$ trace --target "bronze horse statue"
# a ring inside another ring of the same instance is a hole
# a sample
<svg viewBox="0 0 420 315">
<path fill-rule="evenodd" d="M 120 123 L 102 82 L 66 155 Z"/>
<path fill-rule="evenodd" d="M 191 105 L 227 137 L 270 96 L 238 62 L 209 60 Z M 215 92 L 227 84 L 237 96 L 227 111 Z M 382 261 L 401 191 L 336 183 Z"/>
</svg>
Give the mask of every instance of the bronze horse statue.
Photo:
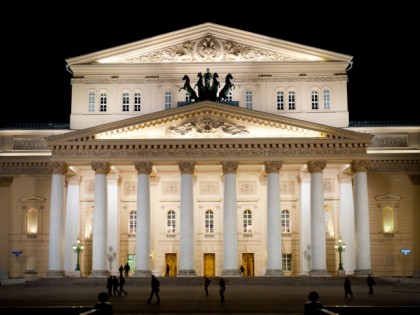
<svg viewBox="0 0 420 315">
<path fill-rule="evenodd" d="M 230 90 L 235 88 L 235 85 L 230 81 L 234 78 L 233 77 L 229 72 L 225 79 L 225 84 L 224 86 L 219 93 L 219 97 L 216 99 L 219 101 L 223 101 L 227 99 L 227 95 L 229 94 Z"/>
<path fill-rule="evenodd" d="M 184 89 L 189 97 L 190 100 L 199 101 L 199 99 L 195 91 L 190 85 L 190 80 L 188 75 L 183 75 L 185 76 L 181 79 L 185 80 L 184 86 L 179 89 L 180 92 L 183 88 Z"/>
<path fill-rule="evenodd" d="M 208 99 L 212 101 L 216 101 L 217 99 L 217 93 L 220 86 L 220 82 L 216 79 L 219 77 L 217 73 L 215 72 L 213 75 L 213 80 L 212 84 L 209 89 L 208 94 Z"/>
<path fill-rule="evenodd" d="M 197 82 L 193 88 L 198 87 L 198 91 L 199 99 L 204 100 L 205 100 L 205 93 L 206 95 L 205 87 L 203 81 L 203 76 L 201 72 L 200 71 L 197 75 L 198 79 L 199 78 Z"/>
</svg>

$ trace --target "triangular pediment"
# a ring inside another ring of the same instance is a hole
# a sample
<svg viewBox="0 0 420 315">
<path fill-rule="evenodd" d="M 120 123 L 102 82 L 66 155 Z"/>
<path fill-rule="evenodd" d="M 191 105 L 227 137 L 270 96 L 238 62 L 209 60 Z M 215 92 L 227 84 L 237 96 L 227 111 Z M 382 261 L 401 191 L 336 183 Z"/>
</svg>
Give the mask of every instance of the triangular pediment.
<svg viewBox="0 0 420 315">
<path fill-rule="evenodd" d="M 249 62 L 296 62 L 327 61 L 350 62 L 353 57 L 337 53 L 294 43 L 237 29 L 211 23 L 205 23 L 196 26 L 161 35 L 124 45 L 77 57 L 68 59 L 67 62 L 70 66 L 84 64 L 140 64 L 144 63 L 193 62 Z"/>
<path fill-rule="evenodd" d="M 70 144 L 76 142 L 102 142 L 106 143 L 115 142 L 135 143 L 148 141 L 201 141 L 214 139 L 228 141 L 249 140 L 249 139 L 265 141 L 281 141 L 293 143 L 313 141 L 320 141 L 364 143 L 370 143 L 373 136 L 324 125 L 318 124 L 281 116 L 209 101 L 205 101 L 185 106 L 153 113 L 72 132 L 61 135 L 51 136 L 46 139 L 49 144 Z"/>
</svg>

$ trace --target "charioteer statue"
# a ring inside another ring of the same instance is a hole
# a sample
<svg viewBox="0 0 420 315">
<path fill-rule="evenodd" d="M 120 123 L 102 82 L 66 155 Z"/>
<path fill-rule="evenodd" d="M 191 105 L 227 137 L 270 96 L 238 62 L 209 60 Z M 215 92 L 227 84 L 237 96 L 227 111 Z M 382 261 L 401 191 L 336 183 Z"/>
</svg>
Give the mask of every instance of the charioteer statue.
<svg viewBox="0 0 420 315">
<path fill-rule="evenodd" d="M 212 75 L 207 68 L 207 71 L 203 76 L 201 72 L 197 73 L 198 80 L 193 89 L 190 84 L 190 79 L 188 75 L 184 75 L 183 80 L 185 81 L 184 86 L 178 90 L 184 89 L 189 97 L 190 100 L 194 100 L 195 102 L 207 100 L 220 102 L 226 100 L 230 90 L 235 88 L 234 84 L 232 83 L 233 77 L 230 73 L 226 75 L 225 84 L 218 94 L 217 94 L 221 83 L 218 80 L 218 75 L 215 71 Z M 198 96 L 195 90 L 196 86 L 198 90 Z"/>
</svg>

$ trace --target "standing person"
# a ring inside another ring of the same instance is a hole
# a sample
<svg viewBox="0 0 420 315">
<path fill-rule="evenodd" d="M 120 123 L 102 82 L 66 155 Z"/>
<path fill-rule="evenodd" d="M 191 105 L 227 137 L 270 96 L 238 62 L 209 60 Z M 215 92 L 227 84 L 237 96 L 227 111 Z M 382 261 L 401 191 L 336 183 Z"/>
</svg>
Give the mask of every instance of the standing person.
<svg viewBox="0 0 420 315">
<path fill-rule="evenodd" d="M 349 295 L 353 298 L 353 294 L 352 292 L 350 279 L 347 277 L 345 277 L 344 286 L 345 293 L 345 297 L 346 299 L 348 294 Z"/>
<path fill-rule="evenodd" d="M 160 288 L 160 283 L 158 279 L 153 275 L 152 274 L 151 287 L 151 293 L 149 298 L 147 302 L 150 304 L 151 301 L 154 294 L 156 295 L 157 299 L 157 303 L 160 304 L 160 299 L 159 294 Z"/>
<path fill-rule="evenodd" d="M 125 277 L 128 277 L 129 275 L 130 267 L 128 263 L 129 262 L 127 262 L 124 267 Z"/>
<path fill-rule="evenodd" d="M 369 294 L 374 294 L 373 287 L 375 285 L 376 285 L 374 278 L 373 278 L 370 273 L 367 278 L 367 284 L 369 288 Z"/>
<path fill-rule="evenodd" d="M 122 276 L 123 272 L 124 269 L 122 265 L 120 265 L 119 270 L 120 276 Z"/>
<path fill-rule="evenodd" d="M 313 291 L 308 294 L 308 300 L 310 300 L 306 302 L 304 306 L 304 315 L 318 314 L 319 313 L 319 309 L 321 309 L 323 308 L 323 304 L 319 302 L 319 294 L 315 291 Z"/>
<path fill-rule="evenodd" d="M 219 284 L 220 293 L 221 301 L 223 302 L 225 301 L 224 294 L 226 287 L 225 282 L 223 278 L 220 278 L 218 285 Z"/>
<path fill-rule="evenodd" d="M 106 286 L 108 293 L 108 298 L 112 295 L 113 281 L 113 276 L 111 275 L 107 278 L 107 282 Z"/>
<path fill-rule="evenodd" d="M 208 277 L 205 276 L 204 279 L 204 287 L 206 294 L 207 296 L 208 294 L 208 288 L 211 281 Z"/>
<path fill-rule="evenodd" d="M 103 314 L 112 315 L 113 313 L 113 311 L 112 304 L 108 302 L 109 298 L 109 296 L 106 292 L 102 292 L 98 294 L 98 303 L 95 304 L 93 308 L 97 310 L 101 310 L 100 313 Z"/>
<path fill-rule="evenodd" d="M 165 276 L 169 276 L 170 268 L 170 267 L 168 263 L 166 266 L 166 272 Z"/>
<path fill-rule="evenodd" d="M 122 274 L 121 272 L 119 282 L 119 296 L 121 296 L 122 292 L 126 293 L 124 294 L 127 295 L 127 293 L 123 288 L 125 284 L 125 279 Z"/>
<path fill-rule="evenodd" d="M 242 264 L 240 267 L 240 274 L 243 275 L 244 275 L 244 268 Z"/>
</svg>

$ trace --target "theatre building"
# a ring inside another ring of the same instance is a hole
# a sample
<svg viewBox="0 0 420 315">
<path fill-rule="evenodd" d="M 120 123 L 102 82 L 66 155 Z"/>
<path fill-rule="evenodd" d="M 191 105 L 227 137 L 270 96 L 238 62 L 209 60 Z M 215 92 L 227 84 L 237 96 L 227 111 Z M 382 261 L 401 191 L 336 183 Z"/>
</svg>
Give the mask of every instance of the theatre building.
<svg viewBox="0 0 420 315">
<path fill-rule="evenodd" d="M 119 266 L 129 263 L 132 276 L 165 275 L 168 265 L 170 276 L 239 276 L 239 266 L 244 266 L 244 276 L 334 276 L 338 275 L 420 276 L 420 125 L 359 124 L 350 123 L 347 99 L 347 72 L 351 66 L 352 56 L 303 45 L 210 23 L 206 23 L 66 60 L 72 75 L 72 100 L 70 124 L 62 128 L 4 128 L 0 130 L 0 278 L 81 276 L 100 277 L 118 273 Z"/>
</svg>

